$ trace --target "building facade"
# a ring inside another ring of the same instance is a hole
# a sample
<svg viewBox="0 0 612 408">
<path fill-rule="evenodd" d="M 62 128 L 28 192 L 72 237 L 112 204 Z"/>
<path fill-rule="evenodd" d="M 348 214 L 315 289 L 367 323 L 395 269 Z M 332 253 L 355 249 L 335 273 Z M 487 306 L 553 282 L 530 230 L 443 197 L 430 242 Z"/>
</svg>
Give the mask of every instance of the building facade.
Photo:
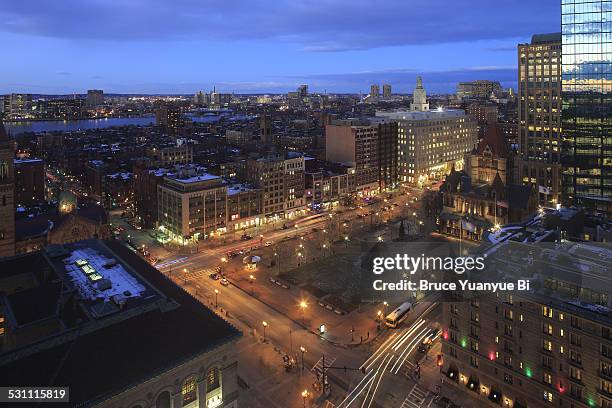
<svg viewBox="0 0 612 408">
<path fill-rule="evenodd" d="M 561 33 L 534 35 L 530 43 L 518 45 L 519 82 L 518 93 L 518 137 L 520 158 L 517 163 L 517 181 L 536 185 L 539 191 L 540 202 L 544 204 L 553 204 L 560 201 L 561 187 L 561 168 L 560 161 L 562 136 L 561 117 L 562 102 L 561 97 Z"/>
<path fill-rule="evenodd" d="M 165 178 L 163 183 L 158 186 L 158 217 L 159 229 L 172 241 L 182 245 L 195 243 L 201 239 L 213 238 L 226 232 L 226 208 L 227 188 L 220 177 L 207 174 L 201 174 L 180 173 Z"/>
<path fill-rule="evenodd" d="M 361 195 L 376 195 L 380 189 L 379 177 L 380 169 L 379 153 L 381 149 L 379 129 L 379 125 L 371 120 L 337 120 L 326 126 L 325 133 L 325 157 L 327 161 L 344 164 L 355 168 L 356 192 Z M 392 142 L 385 142 L 384 151 L 386 152 Z M 381 130 L 388 131 L 384 126 Z M 394 137 L 393 134 L 387 137 Z"/>
<path fill-rule="evenodd" d="M 31 158 L 31 159 L 14 159 L 15 187 L 15 199 L 16 205 L 22 205 L 27 206 L 45 202 L 45 168 L 43 160 Z"/>
<path fill-rule="evenodd" d="M 562 120 L 563 134 L 562 155 L 561 159 L 563 168 L 562 180 L 563 198 L 569 202 L 590 207 L 608 214 L 612 214 L 612 39 L 612 24 L 609 17 L 610 9 L 610 1 L 574 0 L 562 0 L 562 91 L 563 103 Z"/>
<path fill-rule="evenodd" d="M 15 254 L 15 189 L 14 166 L 14 153 L 13 146 L 7 135 L 2 121 L 0 119 L 0 257 L 11 256 Z"/>
</svg>

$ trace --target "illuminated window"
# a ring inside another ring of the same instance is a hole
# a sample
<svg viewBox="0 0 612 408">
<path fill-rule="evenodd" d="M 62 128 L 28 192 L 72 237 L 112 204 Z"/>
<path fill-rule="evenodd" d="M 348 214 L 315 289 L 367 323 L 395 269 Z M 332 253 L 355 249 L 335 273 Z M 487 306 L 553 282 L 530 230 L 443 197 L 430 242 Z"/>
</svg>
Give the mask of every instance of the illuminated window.
<svg viewBox="0 0 612 408">
<path fill-rule="evenodd" d="M 189 376 L 185 381 L 182 386 L 181 390 L 182 398 L 182 405 L 185 406 L 197 399 L 197 380 L 195 376 Z"/>
</svg>

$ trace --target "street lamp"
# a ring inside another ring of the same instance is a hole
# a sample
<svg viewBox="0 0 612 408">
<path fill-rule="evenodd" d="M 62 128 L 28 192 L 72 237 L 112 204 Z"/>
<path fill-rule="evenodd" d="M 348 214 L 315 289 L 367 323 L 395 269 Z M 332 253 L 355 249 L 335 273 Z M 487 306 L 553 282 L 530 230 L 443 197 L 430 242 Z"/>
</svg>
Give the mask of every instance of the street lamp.
<svg viewBox="0 0 612 408">
<path fill-rule="evenodd" d="M 301 394 L 303 399 L 303 407 L 306 408 L 306 400 L 308 396 L 308 392 L 305 388 L 305 390 L 303 390 Z"/>
<path fill-rule="evenodd" d="M 222 257 L 221 260 L 221 262 L 228 262 L 227 258 L 226 257 Z"/>
<path fill-rule="evenodd" d="M 304 353 L 308 351 L 307 350 L 304 346 L 300 346 L 300 349 L 299 347 L 301 354 L 302 367 L 301 371 L 303 374 L 304 368 Z"/>
<path fill-rule="evenodd" d="M 218 298 L 219 290 L 217 289 L 214 290 L 215 296 L 215 307 L 218 307 Z"/>
<path fill-rule="evenodd" d="M 266 342 L 266 328 L 268 325 L 269 324 L 265 321 L 262 322 L 263 330 L 263 341 Z"/>
</svg>

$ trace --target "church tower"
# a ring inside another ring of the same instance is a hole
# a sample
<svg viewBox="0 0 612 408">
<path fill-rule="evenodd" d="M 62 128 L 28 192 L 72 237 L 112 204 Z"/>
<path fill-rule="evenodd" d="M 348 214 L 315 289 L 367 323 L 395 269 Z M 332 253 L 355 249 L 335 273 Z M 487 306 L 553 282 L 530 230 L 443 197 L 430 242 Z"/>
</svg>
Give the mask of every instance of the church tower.
<svg viewBox="0 0 612 408">
<path fill-rule="evenodd" d="M 413 93 L 413 101 L 410 106 L 410 111 L 429 111 L 429 105 L 426 98 L 426 90 L 423 88 L 422 79 L 419 75 L 417 78 L 417 85 Z"/>
<path fill-rule="evenodd" d="M 14 170 L 14 150 L 12 144 L 9 139 L 1 119 L 0 120 L 0 257 L 11 256 L 15 254 L 15 206 L 14 199 L 15 193 Z"/>
</svg>

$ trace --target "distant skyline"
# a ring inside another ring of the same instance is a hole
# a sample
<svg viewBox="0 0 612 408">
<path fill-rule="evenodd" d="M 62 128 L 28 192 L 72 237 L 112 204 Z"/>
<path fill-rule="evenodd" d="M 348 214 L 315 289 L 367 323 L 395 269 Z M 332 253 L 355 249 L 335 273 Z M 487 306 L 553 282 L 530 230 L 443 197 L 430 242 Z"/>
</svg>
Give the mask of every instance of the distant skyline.
<svg viewBox="0 0 612 408">
<path fill-rule="evenodd" d="M 368 92 L 370 83 L 390 83 L 398 94 L 412 92 L 416 75 L 422 75 L 429 93 L 453 93 L 458 82 L 479 79 L 499 80 L 504 87 L 516 86 L 516 45 L 529 41 L 533 34 L 560 31 L 560 0 L 510 0 L 497 2 L 488 0 L 440 0 L 436 1 L 394 0 L 235 0 L 227 2 L 203 0 L 64 0 L 57 2 L 3 0 L 0 4 L 0 42 L 2 46 L 0 93 L 21 92 L 48 94 L 84 93 L 88 89 L 97 88 L 109 93 L 136 93 L 187 94 L 216 87 L 221 92 L 252 93 L 285 93 L 306 82 L 313 92 Z"/>
</svg>

